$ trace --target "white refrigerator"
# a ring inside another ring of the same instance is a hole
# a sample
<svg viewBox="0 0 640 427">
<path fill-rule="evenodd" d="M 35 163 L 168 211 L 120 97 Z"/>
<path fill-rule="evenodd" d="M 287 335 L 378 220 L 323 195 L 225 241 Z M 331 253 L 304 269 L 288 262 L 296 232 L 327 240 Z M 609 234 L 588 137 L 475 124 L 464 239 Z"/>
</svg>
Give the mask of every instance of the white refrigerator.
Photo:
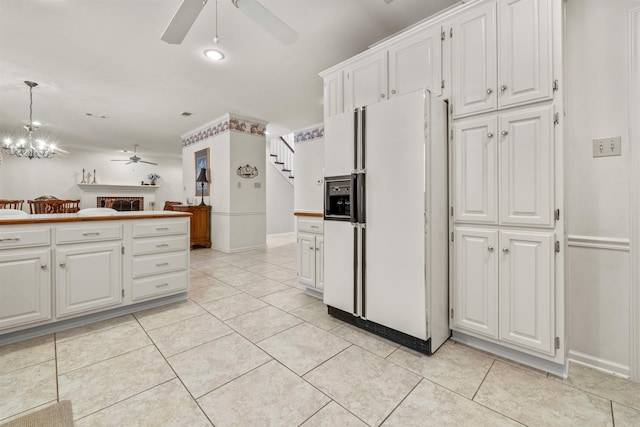
<svg viewBox="0 0 640 427">
<path fill-rule="evenodd" d="M 433 353 L 450 335 L 448 315 L 448 213 L 447 104 L 427 91 L 421 90 L 328 118 L 325 122 L 325 177 L 351 175 L 353 197 L 351 205 L 352 213 L 350 220 L 337 221 L 324 218 L 324 301 L 331 315 L 422 352 Z"/>
</svg>

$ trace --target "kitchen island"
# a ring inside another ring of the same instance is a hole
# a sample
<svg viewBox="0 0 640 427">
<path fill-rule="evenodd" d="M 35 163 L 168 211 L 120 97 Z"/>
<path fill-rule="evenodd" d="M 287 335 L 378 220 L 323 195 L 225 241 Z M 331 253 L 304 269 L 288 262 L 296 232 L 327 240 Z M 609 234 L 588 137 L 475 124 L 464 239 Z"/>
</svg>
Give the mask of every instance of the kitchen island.
<svg viewBox="0 0 640 427">
<path fill-rule="evenodd" d="M 70 214 L 50 214 L 0 217 L 0 345 L 180 300 L 186 299 L 189 285 L 189 213 L 168 211 L 138 211 L 96 215 Z"/>
</svg>

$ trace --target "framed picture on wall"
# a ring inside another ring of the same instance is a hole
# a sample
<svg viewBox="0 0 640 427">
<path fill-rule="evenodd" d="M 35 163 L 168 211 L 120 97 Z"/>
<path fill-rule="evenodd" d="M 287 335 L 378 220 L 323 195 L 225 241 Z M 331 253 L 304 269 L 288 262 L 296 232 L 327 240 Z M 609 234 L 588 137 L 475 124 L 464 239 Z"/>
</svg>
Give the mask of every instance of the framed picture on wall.
<svg viewBox="0 0 640 427">
<path fill-rule="evenodd" d="M 207 148 L 199 151 L 196 151 L 194 155 L 195 157 L 195 194 L 198 195 L 209 196 L 210 194 L 209 184 L 211 175 L 210 167 L 209 154 L 209 148 Z M 197 181 L 202 169 L 206 169 L 207 182 L 201 183 Z"/>
</svg>

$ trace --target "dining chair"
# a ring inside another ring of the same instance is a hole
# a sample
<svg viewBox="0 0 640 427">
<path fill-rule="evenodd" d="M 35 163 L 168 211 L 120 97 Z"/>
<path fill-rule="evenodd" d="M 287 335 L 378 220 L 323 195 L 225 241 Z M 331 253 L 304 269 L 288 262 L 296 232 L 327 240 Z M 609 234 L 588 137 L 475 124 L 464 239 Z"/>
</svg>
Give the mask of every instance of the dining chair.
<svg viewBox="0 0 640 427">
<path fill-rule="evenodd" d="M 80 200 L 43 199 L 36 200 L 28 200 L 30 209 L 30 213 L 35 214 L 71 213 L 75 213 L 79 211 L 79 206 Z"/>
<path fill-rule="evenodd" d="M 23 206 L 24 200 L 4 200 L 0 199 L 0 209 L 13 209 L 22 210 Z"/>
<path fill-rule="evenodd" d="M 173 206 L 176 205 L 181 205 L 181 202 L 169 201 L 165 201 L 164 208 L 162 209 L 166 211 L 169 210 L 173 210 Z"/>
</svg>

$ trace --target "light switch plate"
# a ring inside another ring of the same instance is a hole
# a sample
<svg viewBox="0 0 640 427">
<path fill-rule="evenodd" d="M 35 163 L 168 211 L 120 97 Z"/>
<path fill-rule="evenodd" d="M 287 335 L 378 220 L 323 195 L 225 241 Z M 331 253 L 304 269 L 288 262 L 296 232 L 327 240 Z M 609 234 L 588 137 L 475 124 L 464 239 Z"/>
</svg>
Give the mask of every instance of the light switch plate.
<svg viewBox="0 0 640 427">
<path fill-rule="evenodd" d="M 614 137 L 609 137 L 593 139 L 593 157 L 616 156 L 621 156 L 621 136 L 616 136 Z"/>
</svg>

